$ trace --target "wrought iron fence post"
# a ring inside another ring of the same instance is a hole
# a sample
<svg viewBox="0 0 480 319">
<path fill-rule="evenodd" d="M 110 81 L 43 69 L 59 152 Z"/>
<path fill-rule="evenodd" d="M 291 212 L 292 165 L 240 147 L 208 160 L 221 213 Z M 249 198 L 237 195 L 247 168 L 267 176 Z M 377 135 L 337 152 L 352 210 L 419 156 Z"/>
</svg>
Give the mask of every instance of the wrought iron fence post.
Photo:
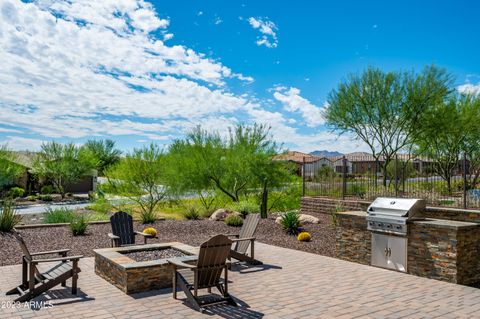
<svg viewBox="0 0 480 319">
<path fill-rule="evenodd" d="M 302 174 L 302 196 L 305 196 L 305 190 L 306 192 L 305 185 L 305 162 L 306 164 L 305 156 L 303 157 L 302 172 L 301 170 Z"/>
<path fill-rule="evenodd" d="M 467 168 L 466 161 L 466 153 L 464 153 L 463 156 L 462 171 L 463 169 L 463 208 L 465 209 L 468 207 L 467 202 L 467 179 L 466 166 Z"/>
<path fill-rule="evenodd" d="M 394 181 L 395 193 L 395 197 L 398 197 L 398 170 L 397 172 L 398 164 L 398 156 L 396 153 L 394 160 Z"/>
<path fill-rule="evenodd" d="M 347 157 L 343 156 L 342 161 L 342 195 L 342 199 L 345 199 L 346 194 L 346 190 L 347 186 L 346 181 L 347 169 L 346 162 L 346 158 Z"/>
</svg>

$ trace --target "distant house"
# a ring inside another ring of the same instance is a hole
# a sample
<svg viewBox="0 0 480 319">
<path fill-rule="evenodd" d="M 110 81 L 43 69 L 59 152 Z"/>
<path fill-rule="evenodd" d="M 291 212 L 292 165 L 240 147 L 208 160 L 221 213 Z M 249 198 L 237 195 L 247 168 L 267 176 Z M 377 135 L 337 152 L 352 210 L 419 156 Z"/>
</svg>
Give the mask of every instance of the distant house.
<svg viewBox="0 0 480 319">
<path fill-rule="evenodd" d="M 50 183 L 46 180 L 37 178 L 32 172 L 33 165 L 36 154 L 35 152 L 21 151 L 15 151 L 13 162 L 22 167 L 23 167 L 23 172 L 16 182 L 17 185 L 25 189 L 29 193 L 39 191 L 42 186 Z M 65 186 L 65 191 L 73 193 L 86 193 L 97 190 L 96 189 L 97 172 L 93 169 L 89 174 L 79 181 Z"/>
<path fill-rule="evenodd" d="M 381 155 L 377 160 L 372 154 L 365 152 L 352 152 L 354 153 L 345 154 L 346 163 L 345 164 L 347 168 L 345 172 L 352 174 L 381 173 L 381 167 L 384 163 L 384 159 Z M 421 157 L 410 154 L 397 154 L 396 157 L 399 161 L 410 161 L 415 169 L 420 173 L 425 173 L 432 167 L 433 161 L 425 157 Z M 329 157 L 333 163 L 335 171 L 341 174 L 343 167 L 343 156 Z"/>
<path fill-rule="evenodd" d="M 276 155 L 273 160 L 278 160 L 287 161 L 296 164 L 297 167 L 296 172 L 299 177 L 305 174 L 305 177 L 314 177 L 316 172 L 322 167 L 327 166 L 331 167 L 333 170 L 333 164 L 328 158 L 315 156 L 310 154 L 305 153 L 296 151 L 290 151 L 283 154 Z"/>
</svg>

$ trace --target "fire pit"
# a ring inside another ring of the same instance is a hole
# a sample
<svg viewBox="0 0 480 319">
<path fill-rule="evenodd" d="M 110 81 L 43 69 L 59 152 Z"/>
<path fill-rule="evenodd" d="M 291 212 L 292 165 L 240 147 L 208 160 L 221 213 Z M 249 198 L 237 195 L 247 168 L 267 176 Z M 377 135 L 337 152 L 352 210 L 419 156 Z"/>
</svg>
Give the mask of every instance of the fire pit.
<svg viewBox="0 0 480 319">
<path fill-rule="evenodd" d="M 171 287 L 172 283 L 172 269 L 167 259 L 176 259 L 186 263 L 191 263 L 195 262 L 198 248 L 177 242 L 154 244 L 100 249 L 94 250 L 95 254 L 95 273 L 128 294 L 164 288 Z"/>
</svg>

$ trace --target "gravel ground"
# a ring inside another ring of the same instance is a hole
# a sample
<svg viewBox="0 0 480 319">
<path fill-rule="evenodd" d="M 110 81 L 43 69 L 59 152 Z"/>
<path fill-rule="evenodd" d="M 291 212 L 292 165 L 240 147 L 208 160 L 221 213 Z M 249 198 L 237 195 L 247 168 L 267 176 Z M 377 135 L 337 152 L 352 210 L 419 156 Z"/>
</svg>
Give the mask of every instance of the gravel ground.
<svg viewBox="0 0 480 319">
<path fill-rule="evenodd" d="M 162 249 L 142 251 L 132 252 L 122 254 L 138 262 L 147 261 L 177 257 L 182 257 L 187 255 L 181 251 L 174 249 L 169 248 L 165 249 Z"/>
<path fill-rule="evenodd" d="M 68 227 L 48 227 L 25 229 L 19 230 L 31 252 L 35 252 L 67 248 L 71 249 L 71 254 L 81 254 L 85 256 L 94 256 L 92 249 L 110 247 L 110 240 L 106 234 L 112 231 L 109 224 L 90 225 L 87 231 L 87 235 L 74 237 Z M 335 253 L 335 235 L 330 223 L 330 216 L 320 215 L 320 224 L 311 224 L 305 225 L 304 229 L 312 234 L 312 242 L 298 242 L 295 237 L 287 235 L 279 225 L 275 224 L 273 216 L 268 219 L 261 220 L 255 236 L 259 242 L 333 257 Z M 158 233 L 156 239 L 149 240 L 149 242 L 167 242 L 178 241 L 194 246 L 198 246 L 212 236 L 221 233 L 238 233 L 240 228 L 230 227 L 221 221 L 199 220 L 186 220 L 182 221 L 174 220 L 162 220 L 150 225 L 143 225 L 135 224 L 134 228 L 140 231 L 147 227 L 154 227 Z M 0 266 L 21 263 L 21 250 L 14 238 L 7 234 L 0 232 Z M 139 244 L 144 239 L 136 238 Z"/>
</svg>

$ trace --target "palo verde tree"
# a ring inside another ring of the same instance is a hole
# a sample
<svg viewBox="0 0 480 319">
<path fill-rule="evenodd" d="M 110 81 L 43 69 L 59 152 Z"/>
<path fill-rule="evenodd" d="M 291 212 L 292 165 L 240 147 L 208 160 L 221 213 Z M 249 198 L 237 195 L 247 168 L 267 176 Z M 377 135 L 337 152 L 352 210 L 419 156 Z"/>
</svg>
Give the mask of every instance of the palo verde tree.
<svg viewBox="0 0 480 319">
<path fill-rule="evenodd" d="M 471 96 L 454 94 L 446 101 L 437 105 L 426 114 L 422 130 L 416 142 L 418 152 L 434 161 L 433 170 L 446 181 L 448 193 L 452 192 L 452 178 L 464 153 L 470 158 L 474 168 L 480 149 L 478 142 L 480 135 L 480 101 L 478 98 Z"/>
<path fill-rule="evenodd" d="M 42 144 L 41 149 L 34 160 L 33 171 L 37 175 L 45 178 L 51 182 L 56 190 L 61 194 L 62 198 L 66 195 L 65 186 L 77 182 L 91 172 L 95 164 L 81 152 L 81 148 L 72 143 L 66 144 L 56 143 L 58 142 L 51 142 Z"/>
<path fill-rule="evenodd" d="M 17 178 L 19 178 L 22 173 L 22 169 L 21 166 L 15 163 L 16 155 L 5 145 L 0 145 L 0 190 L 6 187 L 14 184 Z"/>
<path fill-rule="evenodd" d="M 164 153 L 157 144 L 153 144 L 135 149 L 118 163 L 107 170 L 106 175 L 108 182 L 105 186 L 106 191 L 117 195 L 125 197 L 137 204 L 141 208 L 140 216 L 143 223 L 147 223 L 154 222 L 156 218 L 156 209 L 163 199 L 167 196 L 169 189 L 166 183 L 166 157 Z"/>
<path fill-rule="evenodd" d="M 91 158 L 94 164 L 96 163 L 95 167 L 97 170 L 99 176 L 103 176 L 106 170 L 111 166 L 119 162 L 122 152 L 115 147 L 115 141 L 108 139 L 104 140 L 88 140 L 82 147 L 82 151 L 85 152 L 85 156 Z"/>
<path fill-rule="evenodd" d="M 412 72 L 385 72 L 376 68 L 369 68 L 360 75 L 352 75 L 329 94 L 328 105 L 324 113 L 327 124 L 334 130 L 340 133 L 351 133 L 367 144 L 376 160 L 383 159 L 384 186 L 386 183 L 386 168 L 397 152 L 403 149 L 408 149 L 414 141 L 418 132 L 422 129 L 422 116 L 432 107 L 441 103 L 450 92 L 451 76 L 444 70 L 429 65 L 419 75 Z"/>
<path fill-rule="evenodd" d="M 169 153 L 173 162 L 172 178 L 175 188 L 184 191 L 194 191 L 200 194 L 205 190 L 214 189 L 224 194 L 233 201 L 238 202 L 241 196 L 263 187 L 266 181 L 269 187 L 276 187 L 289 179 L 291 174 L 282 162 L 272 160 L 273 156 L 278 153 L 280 147 L 269 137 L 269 129 L 265 126 L 256 124 L 252 126 L 239 125 L 229 130 L 229 138 L 222 138 L 218 132 L 209 132 L 198 127 L 188 134 L 185 140 L 177 140 L 171 145 Z"/>
</svg>

